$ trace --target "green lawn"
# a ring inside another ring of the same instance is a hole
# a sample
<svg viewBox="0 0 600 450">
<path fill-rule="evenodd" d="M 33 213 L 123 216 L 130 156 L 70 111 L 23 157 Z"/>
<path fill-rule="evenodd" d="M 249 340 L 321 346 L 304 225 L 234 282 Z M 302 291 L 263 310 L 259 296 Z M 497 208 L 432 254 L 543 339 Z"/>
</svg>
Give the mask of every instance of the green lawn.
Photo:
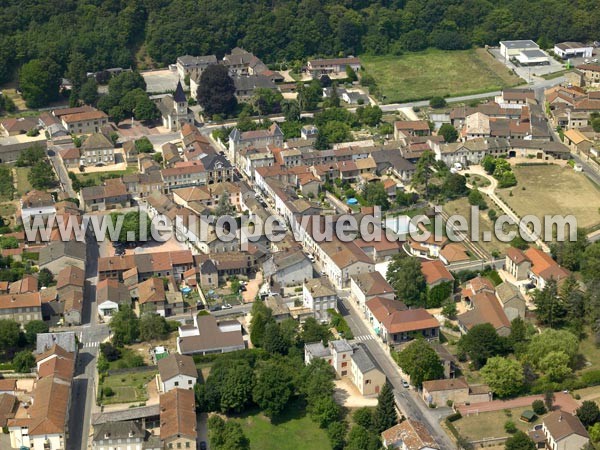
<svg viewBox="0 0 600 450">
<path fill-rule="evenodd" d="M 509 73 L 508 69 L 483 49 L 474 49 L 458 51 L 445 51 L 434 49 L 429 49 L 423 52 L 409 53 L 399 56 L 360 56 L 361 62 L 367 73 L 373 76 L 382 94 L 386 96 L 385 102 L 391 103 L 425 99 L 437 96 L 457 96 L 495 91 L 507 86 L 513 86 L 522 83 L 521 79 Z"/>
<path fill-rule="evenodd" d="M 85 182 L 88 180 L 93 180 L 94 185 L 100 185 L 104 179 L 118 177 L 128 174 L 137 173 L 138 169 L 136 165 L 129 165 L 126 170 L 116 171 L 105 171 L 88 173 L 84 173 L 76 172 L 76 175 L 80 182 Z"/>
<path fill-rule="evenodd" d="M 105 377 L 101 387 L 110 387 L 114 391 L 114 395 L 110 397 L 104 397 L 101 404 L 131 403 L 144 402 L 149 399 L 146 388 L 146 384 L 155 377 L 156 372 L 135 372 L 116 375 L 110 375 Z"/>
<path fill-rule="evenodd" d="M 230 419 L 239 422 L 246 436 L 250 441 L 250 450 L 295 450 L 299 449 L 308 450 L 326 450 L 331 448 L 326 432 L 308 417 L 303 409 L 298 408 L 297 403 L 291 403 L 286 412 L 273 423 L 260 413 L 253 413 Z"/>
<path fill-rule="evenodd" d="M 30 167 L 15 167 L 16 172 L 17 176 L 16 182 L 17 186 L 17 192 L 19 196 L 21 196 L 33 189 L 28 179 L 28 175 L 30 171 Z"/>
<path fill-rule="evenodd" d="M 466 416 L 453 423 L 456 428 L 463 437 L 470 440 L 477 440 L 485 438 L 508 436 L 508 434 L 504 429 L 504 424 L 509 420 L 515 423 L 516 427 L 520 430 L 526 432 L 532 429 L 535 424 L 542 423 L 539 417 L 533 422 L 527 423 L 518 419 L 524 410 L 531 410 L 531 406 L 522 408 L 515 408 L 510 410 L 511 418 L 503 411 L 488 412 Z"/>
</svg>

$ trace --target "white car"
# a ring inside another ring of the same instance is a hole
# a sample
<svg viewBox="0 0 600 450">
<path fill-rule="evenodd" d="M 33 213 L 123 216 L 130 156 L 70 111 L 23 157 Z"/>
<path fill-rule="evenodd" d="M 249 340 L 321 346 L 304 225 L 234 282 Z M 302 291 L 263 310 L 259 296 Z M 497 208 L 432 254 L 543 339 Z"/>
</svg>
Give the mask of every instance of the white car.
<svg viewBox="0 0 600 450">
<path fill-rule="evenodd" d="M 411 388 L 410 387 L 409 383 L 405 380 L 403 378 L 402 382 L 402 386 L 407 389 Z"/>
</svg>

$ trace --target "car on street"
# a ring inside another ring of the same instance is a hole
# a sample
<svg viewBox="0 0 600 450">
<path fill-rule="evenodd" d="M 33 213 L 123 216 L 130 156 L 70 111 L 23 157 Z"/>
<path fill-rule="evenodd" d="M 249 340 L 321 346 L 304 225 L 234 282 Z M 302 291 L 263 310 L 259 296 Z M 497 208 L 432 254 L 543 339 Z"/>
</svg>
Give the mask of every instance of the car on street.
<svg viewBox="0 0 600 450">
<path fill-rule="evenodd" d="M 199 444 L 199 450 L 205 450 L 207 449 L 207 445 L 205 441 L 201 441 Z"/>
<path fill-rule="evenodd" d="M 228 304 L 223 304 L 221 307 L 221 309 L 225 310 L 230 309 L 232 309 L 232 305 L 231 305 L 227 303 Z"/>
<path fill-rule="evenodd" d="M 402 386 L 407 389 L 411 388 L 410 387 L 409 383 L 405 380 L 403 378 L 402 382 Z"/>
</svg>

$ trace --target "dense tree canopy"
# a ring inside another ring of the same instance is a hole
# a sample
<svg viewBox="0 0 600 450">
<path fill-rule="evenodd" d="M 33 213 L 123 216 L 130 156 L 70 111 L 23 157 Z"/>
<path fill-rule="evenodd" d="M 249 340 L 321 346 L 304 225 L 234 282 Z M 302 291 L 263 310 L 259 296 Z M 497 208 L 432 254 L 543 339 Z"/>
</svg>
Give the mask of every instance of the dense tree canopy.
<svg viewBox="0 0 600 450">
<path fill-rule="evenodd" d="M 227 115 L 233 113 L 236 107 L 237 103 L 235 95 L 235 86 L 233 80 L 229 75 L 226 67 L 221 65 L 211 65 L 202 74 L 200 78 L 200 82 L 197 93 L 197 101 L 202 107 L 206 115 L 211 117 L 214 115 Z"/>
<path fill-rule="evenodd" d="M 444 373 L 441 362 L 434 349 L 423 339 L 416 339 L 397 354 L 396 360 L 404 372 L 408 374 L 413 385 L 420 387 L 424 381 L 442 378 Z"/>
<path fill-rule="evenodd" d="M 497 44 L 501 39 L 534 39 L 547 44 L 570 40 L 586 42 L 596 38 L 595 32 L 600 28 L 600 5 L 596 2 L 581 2 L 574 4 L 557 0 L 543 0 L 533 3 L 520 0 L 507 0 L 497 3 L 479 0 L 453 2 L 429 0 L 385 1 L 282 0 L 275 3 L 256 0 L 208 0 L 200 2 L 189 0 L 133 0 L 129 2 L 68 0 L 64 1 L 30 0 L 25 8 L 20 0 L 6 0 L 0 12 L 0 83 L 12 77 L 20 65 L 36 58 L 47 58 L 56 62 L 63 72 L 68 66 L 80 68 L 79 74 L 114 67 L 130 67 L 135 63 L 134 57 L 142 47 L 141 57 L 149 56 L 162 66 L 175 62 L 177 57 L 186 54 L 215 54 L 219 57 L 239 45 L 255 53 L 267 62 L 299 60 L 313 55 L 334 56 L 341 54 L 398 54 L 433 46 L 443 49 L 465 48 L 471 45 Z"/>
</svg>

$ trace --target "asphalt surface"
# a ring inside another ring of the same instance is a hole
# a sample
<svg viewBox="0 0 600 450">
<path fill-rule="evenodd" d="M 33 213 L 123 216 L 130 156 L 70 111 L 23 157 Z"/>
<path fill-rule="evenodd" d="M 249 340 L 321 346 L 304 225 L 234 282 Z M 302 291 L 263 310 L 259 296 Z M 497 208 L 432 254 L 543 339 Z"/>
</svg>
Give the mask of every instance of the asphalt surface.
<svg viewBox="0 0 600 450">
<path fill-rule="evenodd" d="M 68 172 L 63 162 L 61 157 L 55 151 L 54 155 L 49 157 L 57 175 L 59 179 L 62 189 L 67 192 L 70 198 L 76 198 L 77 196 L 76 192 L 74 191 L 72 187 L 70 178 L 68 176 Z"/>
<path fill-rule="evenodd" d="M 97 318 L 96 291 L 99 255 L 97 242 L 92 234 L 88 233 L 86 237 L 87 241 L 86 276 L 82 322 L 81 326 L 71 328 L 76 332 L 81 344 L 76 363 L 75 376 L 73 381 L 69 425 L 69 435 L 67 441 L 67 450 L 87 450 L 88 446 L 91 420 L 91 415 L 97 395 L 96 388 L 97 357 L 100 343 L 109 336 L 109 328 L 103 324 L 98 324 Z"/>
<path fill-rule="evenodd" d="M 456 447 L 441 428 L 439 422 L 442 417 L 451 413 L 451 409 L 443 407 L 433 410 L 428 408 L 413 389 L 407 389 L 402 386 L 402 380 L 397 366 L 390 356 L 375 339 L 371 338 L 373 334 L 360 317 L 358 312 L 349 300 L 347 291 L 337 291 L 340 297 L 339 306 L 340 312 L 345 318 L 355 337 L 359 337 L 360 345 L 364 345 L 380 367 L 393 387 L 397 405 L 406 417 L 422 422 L 427 428 L 442 449 L 452 449 Z"/>
</svg>

